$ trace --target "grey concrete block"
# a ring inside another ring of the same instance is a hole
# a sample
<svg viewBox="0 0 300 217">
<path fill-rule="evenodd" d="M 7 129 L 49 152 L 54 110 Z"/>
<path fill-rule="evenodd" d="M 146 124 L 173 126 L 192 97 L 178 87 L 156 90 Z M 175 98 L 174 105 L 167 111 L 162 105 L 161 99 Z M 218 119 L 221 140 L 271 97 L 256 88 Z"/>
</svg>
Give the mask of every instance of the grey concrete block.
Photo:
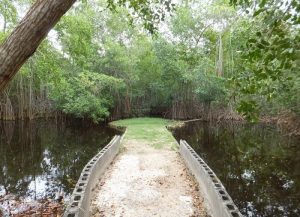
<svg viewBox="0 0 300 217">
<path fill-rule="evenodd" d="M 70 201 L 64 214 L 64 217 L 85 217 L 89 216 L 90 206 L 91 201 L 92 191 L 98 183 L 102 175 L 118 153 L 119 151 L 120 143 L 122 136 L 115 136 L 107 146 L 106 146 L 87 163 L 83 170 L 73 191 Z"/>
<path fill-rule="evenodd" d="M 211 213 L 213 217 L 241 217 L 242 215 L 227 192 L 225 188 L 219 179 L 209 166 L 205 162 L 189 145 L 186 141 L 182 140 L 180 142 L 180 153 L 184 160 L 187 166 L 198 182 L 205 201 L 208 205 Z"/>
</svg>

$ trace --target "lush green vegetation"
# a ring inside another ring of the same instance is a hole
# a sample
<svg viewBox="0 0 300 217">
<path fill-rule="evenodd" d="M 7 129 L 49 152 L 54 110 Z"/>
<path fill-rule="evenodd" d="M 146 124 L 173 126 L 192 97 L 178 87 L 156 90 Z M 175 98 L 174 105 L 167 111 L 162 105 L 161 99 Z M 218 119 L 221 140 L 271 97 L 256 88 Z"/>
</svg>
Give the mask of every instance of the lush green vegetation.
<svg viewBox="0 0 300 217">
<path fill-rule="evenodd" d="M 112 120 L 129 117 L 156 115 L 163 117 L 178 119 L 199 118 L 216 118 L 237 119 L 236 111 L 253 121 L 262 115 L 276 115 L 281 112 L 292 112 L 299 117 L 300 113 L 300 14 L 300 4 L 297 0 L 287 1 L 268 0 L 254 1 L 219 0 L 213 1 L 187 1 L 174 5 L 168 0 L 162 6 L 155 0 L 152 5 L 147 1 L 122 1 L 89 0 L 78 2 L 62 19 L 34 55 L 21 70 L 10 85 L 1 93 L 0 104 L 0 119 L 33 118 L 64 113 L 98 122 L 108 118 Z M 18 17 L 29 7 L 31 0 L 0 0 L 0 23 L 3 27 L 0 32 L 0 41 L 4 40 L 20 18 Z"/>
</svg>

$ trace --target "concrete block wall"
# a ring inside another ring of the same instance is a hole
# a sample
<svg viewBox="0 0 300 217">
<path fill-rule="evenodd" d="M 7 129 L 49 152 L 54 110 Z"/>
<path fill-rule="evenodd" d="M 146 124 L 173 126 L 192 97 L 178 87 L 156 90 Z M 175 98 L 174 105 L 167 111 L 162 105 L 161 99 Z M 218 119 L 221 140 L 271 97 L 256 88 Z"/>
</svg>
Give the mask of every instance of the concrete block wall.
<svg viewBox="0 0 300 217">
<path fill-rule="evenodd" d="M 101 176 L 118 153 L 119 151 L 120 142 L 122 137 L 120 136 L 115 136 L 107 146 L 106 146 L 86 164 L 79 178 L 72 195 L 70 201 L 64 214 L 64 217 L 85 217 L 89 216 L 90 206 L 92 191 L 96 186 Z"/>
<path fill-rule="evenodd" d="M 204 194 L 204 200 L 208 205 L 210 214 L 214 217 L 242 217 L 242 215 L 227 192 L 225 188 L 214 172 L 211 169 L 204 161 L 190 146 L 186 141 L 182 140 L 180 142 L 180 153 L 184 160 L 187 166 L 198 182 L 202 193 Z"/>
</svg>

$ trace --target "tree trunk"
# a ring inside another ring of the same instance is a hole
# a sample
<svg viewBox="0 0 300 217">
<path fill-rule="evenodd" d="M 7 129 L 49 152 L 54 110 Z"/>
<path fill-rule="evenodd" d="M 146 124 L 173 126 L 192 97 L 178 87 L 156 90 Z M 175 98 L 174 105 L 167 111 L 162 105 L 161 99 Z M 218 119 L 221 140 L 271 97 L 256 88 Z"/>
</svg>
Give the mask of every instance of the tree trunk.
<svg viewBox="0 0 300 217">
<path fill-rule="evenodd" d="M 35 51 L 39 45 L 46 36 L 51 29 L 59 20 L 70 8 L 76 0 L 37 0 L 35 4 L 31 8 L 27 14 L 18 25 L 7 39 L 0 47 L 0 90 L 1 92 L 4 88 L 30 56 L 32 56 Z"/>
<path fill-rule="evenodd" d="M 223 52 L 222 37 L 220 34 L 219 37 L 217 48 L 217 52 L 218 50 L 217 55 L 218 55 L 217 60 L 217 75 L 219 76 L 223 76 Z"/>
<path fill-rule="evenodd" d="M 234 72 L 234 63 L 235 65 L 234 60 L 234 55 L 232 47 L 232 39 L 231 30 L 230 33 L 230 48 L 231 62 L 231 76 L 233 76 Z"/>
</svg>

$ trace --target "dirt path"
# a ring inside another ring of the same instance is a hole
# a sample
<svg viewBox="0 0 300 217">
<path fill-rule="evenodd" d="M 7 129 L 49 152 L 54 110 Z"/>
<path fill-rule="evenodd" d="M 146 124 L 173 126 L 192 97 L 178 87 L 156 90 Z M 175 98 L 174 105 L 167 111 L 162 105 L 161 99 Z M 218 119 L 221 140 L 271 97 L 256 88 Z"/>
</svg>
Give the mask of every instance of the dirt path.
<svg viewBox="0 0 300 217">
<path fill-rule="evenodd" d="M 201 198 L 199 198 L 198 187 L 188 173 L 177 151 L 172 150 L 172 145 L 165 145 L 159 149 L 154 148 L 151 142 L 139 139 L 135 139 L 126 135 L 122 144 L 122 151 L 105 174 L 94 193 L 91 209 L 93 216 L 97 216 L 142 217 L 158 216 L 169 217 L 173 217 L 178 216 L 182 217 L 189 216 L 207 216 L 203 207 Z"/>
</svg>

